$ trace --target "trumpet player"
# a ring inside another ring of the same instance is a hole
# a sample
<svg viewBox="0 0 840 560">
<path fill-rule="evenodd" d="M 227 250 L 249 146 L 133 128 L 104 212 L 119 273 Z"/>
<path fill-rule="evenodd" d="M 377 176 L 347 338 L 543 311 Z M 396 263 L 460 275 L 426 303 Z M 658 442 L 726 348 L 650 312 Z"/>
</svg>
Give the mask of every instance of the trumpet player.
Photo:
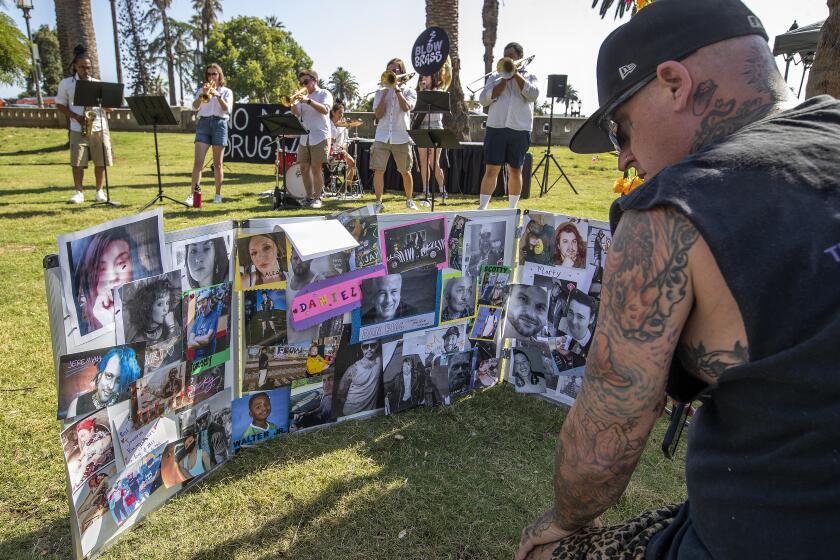
<svg viewBox="0 0 840 560">
<path fill-rule="evenodd" d="M 106 198 L 103 188 L 105 166 L 112 166 L 112 152 L 106 114 L 112 110 L 73 105 L 76 85 L 77 81 L 97 81 L 91 75 L 92 64 L 85 49 L 77 47 L 72 64 L 73 76 L 65 78 L 59 84 L 56 99 L 57 110 L 68 118 L 70 125 L 69 139 L 70 149 L 70 161 L 75 189 L 75 193 L 70 197 L 69 202 L 79 204 L 84 203 L 83 185 L 84 173 L 89 161 L 93 159 L 96 189 L 95 200 L 102 203 Z"/>
<path fill-rule="evenodd" d="M 318 86 L 318 73 L 311 69 L 306 69 L 298 72 L 298 80 L 301 90 L 291 97 L 291 112 L 299 118 L 303 127 L 309 131 L 307 135 L 300 137 L 298 149 L 298 159 L 307 196 L 305 200 L 301 201 L 303 205 L 318 208 L 322 207 L 321 195 L 324 187 L 323 165 L 328 161 L 329 156 L 331 132 L 329 113 L 333 103 L 333 97 L 329 91 Z"/>
<path fill-rule="evenodd" d="M 213 164 L 215 187 L 214 203 L 222 203 L 221 191 L 223 180 L 223 154 L 228 142 L 228 123 L 233 102 L 233 92 L 225 86 L 225 78 L 221 67 L 216 62 L 205 67 L 204 84 L 196 92 L 192 107 L 197 110 L 198 121 L 196 129 L 193 170 L 192 175 L 192 193 L 200 186 L 201 176 L 207 151 L 212 147 Z M 186 203 L 192 207 L 192 194 L 186 198 Z"/>
<path fill-rule="evenodd" d="M 402 177 L 407 209 L 417 210 L 413 197 L 413 182 L 411 171 L 413 162 L 412 145 L 408 130 L 410 128 L 409 115 L 415 106 L 417 97 L 416 91 L 406 83 L 404 78 L 406 74 L 404 62 L 398 58 L 389 60 L 380 88 L 376 92 L 373 104 L 375 117 L 377 121 L 374 144 L 372 148 L 370 168 L 374 170 L 375 210 L 377 214 L 385 210 L 382 201 L 384 186 L 384 174 L 389 158 L 393 157 L 398 171 Z"/>
<path fill-rule="evenodd" d="M 536 76 L 525 71 L 523 67 L 517 68 L 515 64 L 508 71 L 498 71 L 491 74 L 479 96 L 479 102 L 484 106 L 489 108 L 484 144 L 485 171 L 481 184 L 479 209 L 486 209 L 494 192 L 502 165 L 507 165 L 509 208 L 516 208 L 522 189 L 522 168 L 529 145 L 533 121 L 533 105 L 539 94 Z M 523 47 L 514 41 L 504 47 L 504 56 L 512 61 L 521 60 L 524 55 Z"/>
</svg>

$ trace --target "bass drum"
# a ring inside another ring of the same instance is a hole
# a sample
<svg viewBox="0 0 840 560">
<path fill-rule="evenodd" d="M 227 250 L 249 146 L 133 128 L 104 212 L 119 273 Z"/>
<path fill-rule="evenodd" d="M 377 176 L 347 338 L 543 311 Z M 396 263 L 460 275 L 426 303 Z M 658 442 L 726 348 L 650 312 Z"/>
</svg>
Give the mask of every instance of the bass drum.
<svg viewBox="0 0 840 560">
<path fill-rule="evenodd" d="M 296 163 L 287 168 L 287 172 L 285 178 L 285 187 L 287 195 L 297 200 L 302 200 L 307 197 L 302 175 L 301 169 L 299 164 Z"/>
</svg>

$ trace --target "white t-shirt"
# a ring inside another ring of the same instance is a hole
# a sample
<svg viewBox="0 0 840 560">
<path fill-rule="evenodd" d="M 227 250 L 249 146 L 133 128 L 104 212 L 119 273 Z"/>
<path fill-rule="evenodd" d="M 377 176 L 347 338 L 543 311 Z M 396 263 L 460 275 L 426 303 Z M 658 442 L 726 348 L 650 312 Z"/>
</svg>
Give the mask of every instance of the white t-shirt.
<svg viewBox="0 0 840 560">
<path fill-rule="evenodd" d="M 533 124 L 533 104 L 539 96 L 539 90 L 536 76 L 527 72 L 522 72 L 521 75 L 525 82 L 521 90 L 514 79 L 509 80 L 505 88 L 496 100 L 492 100 L 492 91 L 502 78 L 495 71 L 489 78 L 478 99 L 482 105 L 489 108 L 486 126 L 493 128 L 507 128 L 522 131 L 531 131 Z"/>
<path fill-rule="evenodd" d="M 331 133 L 329 112 L 333 104 L 333 96 L 327 89 L 317 89 L 307 96 L 314 101 L 326 106 L 327 110 L 326 114 L 321 113 L 313 107 L 306 103 L 298 103 L 296 106 L 299 112 L 299 118 L 303 127 L 309 131 L 309 134 L 300 136 L 300 143 L 303 145 L 315 145 L 331 138 Z"/>
<path fill-rule="evenodd" d="M 407 131 L 410 127 L 410 112 L 415 107 L 417 95 L 414 89 L 404 84 L 400 89 L 408 104 L 408 111 L 402 110 L 396 97 L 396 90 L 388 88 L 379 89 L 375 94 L 373 106 L 375 111 L 381 100 L 385 95 L 386 111 L 382 119 L 378 120 L 375 136 L 376 141 L 395 144 L 404 144 L 412 141 Z"/>
<path fill-rule="evenodd" d="M 333 149 L 334 151 L 338 150 L 346 145 L 348 141 L 348 131 L 347 127 L 337 127 L 334 122 L 330 118 L 330 123 L 332 143 Z"/>
<path fill-rule="evenodd" d="M 73 105 L 76 83 L 78 79 L 78 73 L 75 76 L 62 79 L 58 87 L 58 91 L 56 97 L 56 103 L 63 105 L 73 112 L 79 115 L 83 115 L 85 111 L 84 106 Z M 91 109 L 98 115 L 93 124 L 92 131 L 95 132 L 103 129 L 103 122 L 106 129 L 108 128 L 105 110 L 94 107 Z M 71 118 L 70 123 L 70 131 L 81 132 L 82 130 L 81 125 L 75 120 Z M 90 77 L 89 81 L 100 81 Z"/>
<path fill-rule="evenodd" d="M 220 117 L 225 119 L 229 119 L 233 101 L 233 97 L 232 90 L 226 87 L 222 86 L 215 89 L 226 104 L 229 110 L 225 111 L 222 108 L 218 98 L 212 97 L 208 102 L 199 104 L 197 112 L 197 117 Z M 195 94 L 195 99 L 202 93 L 203 87 L 197 90 Z"/>
</svg>

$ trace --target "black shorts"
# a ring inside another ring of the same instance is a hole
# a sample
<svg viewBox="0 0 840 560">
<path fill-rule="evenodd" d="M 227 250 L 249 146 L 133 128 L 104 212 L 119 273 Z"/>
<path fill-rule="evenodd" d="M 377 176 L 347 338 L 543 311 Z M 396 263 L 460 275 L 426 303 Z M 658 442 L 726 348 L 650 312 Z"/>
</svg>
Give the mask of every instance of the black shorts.
<svg viewBox="0 0 840 560">
<path fill-rule="evenodd" d="M 484 145 L 484 152 L 485 164 L 498 165 L 508 164 L 513 168 L 521 168 L 524 163 L 524 158 L 530 144 L 530 131 L 521 131 L 505 128 L 494 128 L 488 127 L 485 132 Z"/>
</svg>

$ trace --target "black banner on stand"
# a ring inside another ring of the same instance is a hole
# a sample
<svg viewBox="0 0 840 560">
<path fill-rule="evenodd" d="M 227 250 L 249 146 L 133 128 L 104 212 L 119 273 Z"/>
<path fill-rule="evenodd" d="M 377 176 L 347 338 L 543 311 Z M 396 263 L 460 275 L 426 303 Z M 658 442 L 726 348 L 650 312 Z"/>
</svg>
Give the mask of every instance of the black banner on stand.
<svg viewBox="0 0 840 560">
<path fill-rule="evenodd" d="M 275 144 L 274 139 L 260 122 L 259 117 L 264 115 L 287 113 L 288 109 L 278 104 L 235 104 L 231 113 L 228 144 L 225 150 L 225 161 L 234 162 L 259 163 L 272 164 L 275 160 Z M 291 150 L 296 139 L 289 139 L 287 143 L 287 151 Z"/>
</svg>

